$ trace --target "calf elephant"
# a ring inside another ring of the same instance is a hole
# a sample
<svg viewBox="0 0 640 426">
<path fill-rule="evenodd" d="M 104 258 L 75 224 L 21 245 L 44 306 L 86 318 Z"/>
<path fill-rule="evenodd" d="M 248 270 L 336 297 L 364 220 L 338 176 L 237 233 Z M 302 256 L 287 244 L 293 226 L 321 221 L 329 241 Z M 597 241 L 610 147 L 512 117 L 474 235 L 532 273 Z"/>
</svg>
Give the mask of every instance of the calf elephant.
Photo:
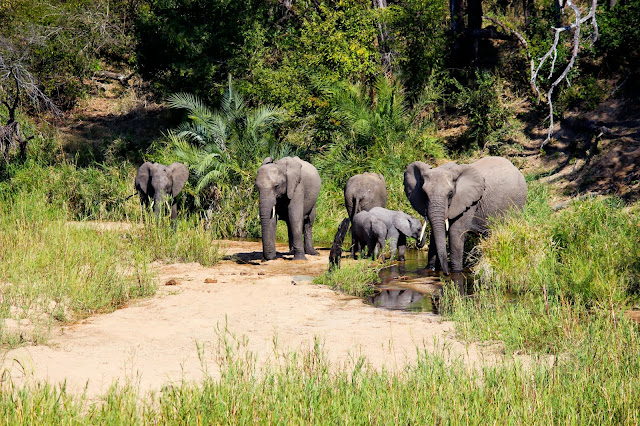
<svg viewBox="0 0 640 426">
<path fill-rule="evenodd" d="M 350 220 L 353 219 L 354 215 L 363 210 L 368 211 L 374 207 L 386 207 L 387 197 L 387 192 L 385 179 L 381 174 L 366 172 L 366 173 L 355 175 L 348 180 L 344 191 L 345 205 Z"/>
<path fill-rule="evenodd" d="M 416 239 L 418 248 L 422 248 L 425 244 L 425 237 L 426 219 L 423 226 L 419 219 L 411 216 L 401 211 L 390 210 L 380 207 L 374 207 L 368 212 L 372 215 L 384 223 L 386 230 L 386 238 L 389 242 L 390 250 L 390 258 L 393 259 L 397 253 L 399 262 L 405 260 L 406 243 L 407 237 L 412 237 Z"/>
<path fill-rule="evenodd" d="M 508 160 L 501 157 L 487 157 L 467 165 L 451 163 L 433 169 L 428 165 L 419 161 L 409 164 L 404 175 L 404 185 L 405 193 L 414 209 L 421 215 L 428 219 L 432 229 L 429 247 L 427 268 L 436 270 L 438 260 L 443 272 L 449 275 L 449 266 L 447 257 L 446 238 L 449 237 L 451 268 L 453 272 L 461 272 L 463 268 L 463 253 L 465 237 L 468 231 L 484 234 L 488 231 L 488 218 L 502 215 L 511 208 L 521 208 L 526 203 L 527 187 L 523 174 Z"/>
<path fill-rule="evenodd" d="M 316 203 L 321 185 L 321 180 L 317 170 L 313 165 L 296 157 L 286 157 L 274 162 L 271 157 L 267 157 L 263 162 L 257 173 L 256 184 L 259 191 L 259 205 L 262 234 L 263 256 L 266 261 L 276 258 L 275 242 L 277 219 L 284 220 L 287 225 L 290 251 L 292 251 L 296 260 L 306 260 L 305 254 L 315 255 L 319 253 L 313 248 L 312 237 L 312 229 L 316 214 Z"/>
<path fill-rule="evenodd" d="M 351 226 L 353 238 L 353 254 L 354 258 L 367 246 L 368 257 L 378 258 L 385 246 L 385 242 L 387 233 L 387 229 L 384 223 L 369 212 L 362 211 L 354 215 Z"/>
<path fill-rule="evenodd" d="M 161 207 L 165 200 L 171 199 L 171 219 L 177 218 L 177 197 L 183 188 L 189 176 L 189 172 L 187 167 L 181 163 L 175 162 L 168 166 L 156 163 L 146 162 L 139 167 L 135 180 L 135 187 L 139 194 L 142 205 L 147 208 L 152 201 L 154 214 L 158 217 Z"/>
</svg>

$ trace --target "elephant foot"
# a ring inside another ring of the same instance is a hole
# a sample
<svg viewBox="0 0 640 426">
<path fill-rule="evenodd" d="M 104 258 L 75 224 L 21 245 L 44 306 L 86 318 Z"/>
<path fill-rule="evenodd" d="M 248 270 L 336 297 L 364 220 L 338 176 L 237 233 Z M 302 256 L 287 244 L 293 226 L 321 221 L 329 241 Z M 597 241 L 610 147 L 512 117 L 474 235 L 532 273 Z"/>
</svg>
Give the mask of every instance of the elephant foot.
<svg viewBox="0 0 640 426">
<path fill-rule="evenodd" d="M 306 256 L 303 254 L 298 254 L 294 255 L 293 261 L 294 260 L 307 260 Z"/>
<path fill-rule="evenodd" d="M 309 249 L 305 249 L 305 254 L 313 255 L 314 256 L 319 255 L 319 252 L 313 248 Z"/>
</svg>

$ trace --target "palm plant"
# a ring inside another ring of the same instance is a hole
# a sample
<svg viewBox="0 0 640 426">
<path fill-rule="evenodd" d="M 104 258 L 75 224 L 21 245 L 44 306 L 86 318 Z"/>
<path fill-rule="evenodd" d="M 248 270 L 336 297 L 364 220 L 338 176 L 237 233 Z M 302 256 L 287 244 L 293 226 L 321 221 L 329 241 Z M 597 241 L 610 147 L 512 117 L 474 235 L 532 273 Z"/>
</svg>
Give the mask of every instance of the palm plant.
<svg viewBox="0 0 640 426">
<path fill-rule="evenodd" d="M 408 105 L 403 88 L 399 81 L 391 76 L 381 75 L 370 88 L 360 83 L 352 84 L 339 84 L 319 88 L 328 100 L 331 119 L 337 126 L 333 142 L 318 160 L 318 167 L 327 174 L 333 176 L 344 183 L 351 175 L 365 171 L 375 171 L 385 174 L 391 171 L 398 172 L 404 169 L 409 162 L 428 157 L 439 157 L 443 155 L 442 146 L 435 141 L 432 122 L 424 117 L 422 113 L 424 105 L 418 102 L 412 109 Z M 423 97 L 426 101 L 432 102 L 430 98 Z"/>
<path fill-rule="evenodd" d="M 196 178 L 195 193 L 200 194 L 216 180 L 225 180 L 231 184 L 237 177 L 241 179 L 250 177 L 256 164 L 269 155 L 276 157 L 287 153 L 288 146 L 277 143 L 272 131 L 273 127 L 283 120 L 283 113 L 280 109 L 270 106 L 260 106 L 256 108 L 250 108 L 244 98 L 234 87 L 230 77 L 228 86 L 221 100 L 219 110 L 212 110 L 198 97 L 185 93 L 172 94 L 168 99 L 168 107 L 187 110 L 187 120 L 168 133 L 168 138 L 176 156 L 190 167 Z"/>
</svg>

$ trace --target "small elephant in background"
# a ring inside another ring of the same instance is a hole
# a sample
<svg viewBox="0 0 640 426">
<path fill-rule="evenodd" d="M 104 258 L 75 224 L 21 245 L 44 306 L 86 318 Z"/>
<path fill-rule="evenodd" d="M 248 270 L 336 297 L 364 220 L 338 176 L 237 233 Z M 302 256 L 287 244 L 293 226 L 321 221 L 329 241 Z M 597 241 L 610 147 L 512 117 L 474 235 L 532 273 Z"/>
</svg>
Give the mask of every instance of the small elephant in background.
<svg viewBox="0 0 640 426">
<path fill-rule="evenodd" d="M 352 254 L 354 258 L 366 247 L 368 256 L 374 258 L 378 258 L 384 248 L 387 232 L 387 228 L 383 222 L 367 211 L 361 211 L 353 216 L 351 227 L 353 238 Z"/>
<path fill-rule="evenodd" d="M 135 187 L 139 194 L 141 202 L 144 208 L 148 208 L 151 203 L 153 206 L 154 215 L 159 216 L 160 209 L 165 200 L 172 199 L 171 210 L 171 220 L 177 218 L 177 197 L 183 188 L 189 176 L 189 172 L 187 167 L 181 163 L 175 162 L 168 166 L 157 163 L 146 162 L 139 167 L 135 180 Z"/>
<path fill-rule="evenodd" d="M 361 174 L 355 175 L 348 180 L 344 190 L 345 204 L 349 218 L 352 220 L 355 215 L 361 211 L 368 211 L 374 207 L 386 207 L 387 196 L 386 182 L 382 174 L 366 172 Z"/>
<path fill-rule="evenodd" d="M 424 247 L 425 241 L 426 219 L 423 225 L 420 220 L 401 211 L 395 211 L 380 207 L 374 207 L 368 213 L 385 224 L 386 232 L 386 238 L 389 242 L 390 248 L 390 258 L 393 259 L 397 253 L 399 261 L 404 261 L 407 241 L 407 237 L 411 237 L 416 239 L 418 248 Z"/>
</svg>

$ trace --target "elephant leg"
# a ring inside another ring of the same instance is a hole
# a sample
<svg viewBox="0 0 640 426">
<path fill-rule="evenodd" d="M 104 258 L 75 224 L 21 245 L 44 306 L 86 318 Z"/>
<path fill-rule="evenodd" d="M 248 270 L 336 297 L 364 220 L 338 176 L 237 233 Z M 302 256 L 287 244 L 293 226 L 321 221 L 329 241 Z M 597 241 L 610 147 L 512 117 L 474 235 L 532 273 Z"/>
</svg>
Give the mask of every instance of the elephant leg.
<svg viewBox="0 0 640 426">
<path fill-rule="evenodd" d="M 398 247 L 398 260 L 401 261 L 405 261 L 406 241 L 406 235 L 402 234 L 400 234 L 398 240 L 397 249 Z"/>
<path fill-rule="evenodd" d="M 369 258 L 376 259 L 378 256 L 379 252 L 378 248 L 379 244 L 377 240 L 373 237 L 375 236 L 370 236 L 367 243 L 368 248 L 368 252 L 367 254 Z"/>
<path fill-rule="evenodd" d="M 462 272 L 463 270 L 464 245 L 466 234 L 466 229 L 460 226 L 450 228 L 449 236 L 450 256 L 451 270 L 453 273 Z"/>
<path fill-rule="evenodd" d="M 293 243 L 293 236 L 291 224 L 288 220 L 287 223 L 287 228 L 288 238 L 289 250 L 289 254 L 294 254 Z"/>
<path fill-rule="evenodd" d="M 379 252 L 380 253 L 376 252 L 375 257 L 376 259 L 381 258 L 383 259 L 381 260 L 385 260 L 385 254 L 384 250 L 385 248 L 386 236 L 384 235 L 380 235 L 376 244 L 376 250 L 379 246 Z"/>
<path fill-rule="evenodd" d="M 320 254 L 314 249 L 313 244 L 312 230 L 316 215 L 316 207 L 314 206 L 307 219 L 304 224 L 304 240 L 305 254 L 314 255 Z"/>
<path fill-rule="evenodd" d="M 400 235 L 399 231 L 395 228 L 391 227 L 393 228 L 388 229 L 386 237 L 389 242 L 390 254 L 390 259 L 394 259 L 396 255 L 397 250 L 398 242 Z"/>
<path fill-rule="evenodd" d="M 290 208 L 288 216 L 288 225 L 291 230 L 291 235 L 289 243 L 293 248 L 294 256 L 294 260 L 306 260 L 306 257 L 304 253 L 303 226 L 304 217 L 301 208 L 296 209 Z"/>
</svg>

